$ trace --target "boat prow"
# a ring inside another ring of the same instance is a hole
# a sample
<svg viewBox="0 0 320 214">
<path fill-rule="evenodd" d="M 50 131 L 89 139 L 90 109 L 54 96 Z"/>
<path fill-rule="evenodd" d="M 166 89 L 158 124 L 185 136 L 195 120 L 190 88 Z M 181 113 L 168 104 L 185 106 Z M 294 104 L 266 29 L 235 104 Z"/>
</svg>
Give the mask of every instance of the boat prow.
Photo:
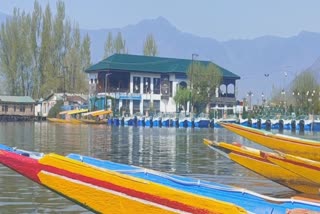
<svg viewBox="0 0 320 214">
<path fill-rule="evenodd" d="M 271 162 L 278 165 L 299 175 L 307 179 L 320 185 L 320 162 L 300 157 L 288 154 L 283 153 L 279 153 L 277 154 L 270 154 L 266 155 L 266 158 Z"/>
<path fill-rule="evenodd" d="M 269 161 L 266 157 L 269 154 L 276 154 L 244 146 L 238 143 L 231 144 L 223 142 L 214 142 L 204 138 L 203 142 L 212 149 L 227 158 L 260 175 L 281 185 L 285 186 L 296 191 L 309 194 L 319 194 L 320 184 L 313 182 L 298 174 L 280 166 Z"/>
<path fill-rule="evenodd" d="M 271 132 L 265 131 L 236 124 L 226 123 L 220 123 L 221 126 L 232 132 L 248 139 L 254 142 L 274 150 L 277 150 L 285 153 L 310 159 L 320 161 L 320 142 L 318 141 L 310 140 L 296 137 L 288 136 L 281 134 L 275 134 Z"/>
<path fill-rule="evenodd" d="M 23 156 L 15 151 L 7 148 L 4 150 L 0 148 L 0 162 L 21 174 L 71 200 L 96 213 L 206 213 L 270 213 L 283 213 L 300 209 L 310 212 L 320 212 L 320 204 L 306 200 L 289 198 L 276 198 L 259 194 L 246 189 L 175 175 L 160 172 L 139 167 L 111 162 L 75 154 L 71 154 L 67 156 L 61 156 L 53 153 L 43 155 L 40 159 L 35 159 L 28 155 L 26 150 Z"/>
</svg>

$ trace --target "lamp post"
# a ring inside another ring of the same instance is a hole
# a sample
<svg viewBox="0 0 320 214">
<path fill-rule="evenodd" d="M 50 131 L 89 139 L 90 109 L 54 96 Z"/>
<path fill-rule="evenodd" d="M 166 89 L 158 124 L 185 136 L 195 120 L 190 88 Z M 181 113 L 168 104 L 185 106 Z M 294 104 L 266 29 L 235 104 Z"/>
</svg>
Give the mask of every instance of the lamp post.
<svg viewBox="0 0 320 214">
<path fill-rule="evenodd" d="M 105 109 L 107 109 L 107 84 L 108 76 L 112 74 L 110 73 L 106 73 L 105 76 Z"/>
<path fill-rule="evenodd" d="M 253 92 L 251 91 L 250 90 L 247 94 L 248 97 L 249 107 L 250 112 L 252 109 L 251 104 L 251 100 L 252 98 L 251 97 L 253 96 Z"/>
<path fill-rule="evenodd" d="M 192 53 L 192 57 L 191 72 L 191 78 L 190 82 L 191 94 L 191 111 L 193 114 L 193 104 L 194 106 L 193 101 L 193 92 L 192 94 L 193 86 L 193 78 L 194 62 L 195 58 L 199 56 L 198 54 L 194 53 Z"/>
<path fill-rule="evenodd" d="M 264 97 L 264 93 L 262 91 L 261 97 L 262 107 L 264 107 L 265 101 Z"/>
</svg>

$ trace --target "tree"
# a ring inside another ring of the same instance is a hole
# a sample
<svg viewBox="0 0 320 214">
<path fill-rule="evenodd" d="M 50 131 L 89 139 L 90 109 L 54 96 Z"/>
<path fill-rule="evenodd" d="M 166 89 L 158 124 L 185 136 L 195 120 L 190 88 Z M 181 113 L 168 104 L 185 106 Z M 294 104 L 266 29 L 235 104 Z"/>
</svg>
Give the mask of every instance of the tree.
<svg viewBox="0 0 320 214">
<path fill-rule="evenodd" d="M 106 43 L 105 41 L 104 52 L 104 58 L 106 58 L 110 56 L 114 53 L 113 40 L 112 36 L 112 32 L 109 32 L 107 38 Z"/>
<path fill-rule="evenodd" d="M 146 39 L 144 44 L 143 51 L 144 55 L 147 56 L 156 56 L 158 53 L 157 47 L 156 43 L 152 34 L 149 34 Z"/>
<path fill-rule="evenodd" d="M 320 90 L 320 85 L 317 83 L 315 75 L 310 71 L 306 70 L 294 79 L 291 89 L 294 98 L 294 102 L 295 106 L 299 109 L 296 111 L 301 111 L 305 113 L 314 111 L 318 114 L 319 108 L 319 101 L 318 96 L 317 96 Z"/>
<path fill-rule="evenodd" d="M 127 53 L 127 50 L 125 44 L 126 43 L 124 39 L 123 40 L 121 32 L 118 32 L 117 36 L 114 41 L 113 44 L 114 44 L 113 48 L 114 46 L 114 52 L 118 54 L 123 54 Z"/>
<path fill-rule="evenodd" d="M 83 92 L 87 91 L 86 76 L 82 70 L 90 64 L 90 39 L 87 34 L 82 43 L 81 40 L 79 27 L 76 23 L 71 27 L 70 21 L 65 19 L 65 4 L 61 1 L 57 1 L 57 11 L 53 19 L 51 10 L 48 3 L 43 13 L 39 3 L 35 0 L 32 15 L 15 8 L 13 12 L 13 16 L 1 25 L 0 34 L 0 76 L 6 84 L 6 93 L 13 95 L 26 95 L 38 98 L 46 96 L 52 92 L 60 92 L 65 90 L 66 85 L 71 92 Z"/>
<path fill-rule="evenodd" d="M 198 62 L 192 62 L 189 67 L 187 73 L 188 78 L 191 92 L 191 104 L 193 108 L 192 112 L 194 112 L 194 108 L 196 108 L 196 112 L 198 113 L 205 110 L 205 108 L 208 113 L 209 106 L 212 99 L 215 95 L 216 88 L 218 88 L 222 79 L 222 75 L 220 70 L 215 64 L 211 63 L 205 64 Z"/>
<path fill-rule="evenodd" d="M 186 114 L 187 107 L 187 104 L 190 100 L 190 95 L 191 91 L 185 87 L 183 87 L 179 86 L 176 93 L 174 97 L 174 101 L 176 102 L 179 109 L 180 109 L 181 104 L 184 108 Z"/>
</svg>

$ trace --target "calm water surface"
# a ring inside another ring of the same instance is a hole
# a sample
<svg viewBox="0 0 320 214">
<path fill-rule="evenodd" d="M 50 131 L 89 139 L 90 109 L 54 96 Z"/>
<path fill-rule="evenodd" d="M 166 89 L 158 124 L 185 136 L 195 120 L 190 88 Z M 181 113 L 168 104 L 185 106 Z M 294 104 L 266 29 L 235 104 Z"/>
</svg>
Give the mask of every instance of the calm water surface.
<svg viewBox="0 0 320 214">
<path fill-rule="evenodd" d="M 291 190 L 272 182 L 217 154 L 202 143 L 203 138 L 220 141 L 231 142 L 239 142 L 252 147 L 266 149 L 232 133 L 222 128 L 214 129 L 168 128 L 116 127 L 101 125 L 82 125 L 58 124 L 43 122 L 12 122 L 8 123 L 0 123 L 0 143 L 23 149 L 47 153 L 52 152 L 64 155 L 71 153 L 77 153 L 120 163 L 136 165 L 160 171 L 202 179 L 245 188 L 273 196 L 289 196 L 295 194 Z M 78 205 L 36 184 L 0 164 L 0 213 L 17 213 L 21 214 L 38 213 L 91 213 Z M 305 132 L 303 137 L 319 139 L 320 133 Z M 289 131 L 284 134 L 291 134 Z"/>
</svg>

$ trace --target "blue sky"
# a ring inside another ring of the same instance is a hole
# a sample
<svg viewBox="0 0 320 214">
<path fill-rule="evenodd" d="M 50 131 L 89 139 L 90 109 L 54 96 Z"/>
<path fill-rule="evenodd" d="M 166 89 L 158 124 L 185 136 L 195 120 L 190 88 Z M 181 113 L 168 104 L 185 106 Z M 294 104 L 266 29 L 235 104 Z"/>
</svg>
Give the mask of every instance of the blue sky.
<svg viewBox="0 0 320 214">
<path fill-rule="evenodd" d="M 161 16 L 167 19 L 180 30 L 204 37 L 208 37 L 223 41 L 231 39 L 250 39 L 266 35 L 272 35 L 286 37 L 295 35 L 302 31 L 320 32 L 320 15 L 319 11 L 320 5 L 320 0 L 210 0 L 199 0 L 197 1 L 185 0 L 91 0 L 64 0 L 66 7 L 66 13 L 69 18 L 79 23 L 80 28 L 91 29 L 122 27 L 131 24 L 135 24 L 144 19 L 151 19 Z M 17 7 L 28 12 L 32 11 L 34 1 L 30 0 L 0 0 L 0 11 L 8 14 L 12 14 L 13 8 Z M 55 10 L 55 0 L 38 0 L 44 7 L 49 1 L 52 10 Z"/>
</svg>

